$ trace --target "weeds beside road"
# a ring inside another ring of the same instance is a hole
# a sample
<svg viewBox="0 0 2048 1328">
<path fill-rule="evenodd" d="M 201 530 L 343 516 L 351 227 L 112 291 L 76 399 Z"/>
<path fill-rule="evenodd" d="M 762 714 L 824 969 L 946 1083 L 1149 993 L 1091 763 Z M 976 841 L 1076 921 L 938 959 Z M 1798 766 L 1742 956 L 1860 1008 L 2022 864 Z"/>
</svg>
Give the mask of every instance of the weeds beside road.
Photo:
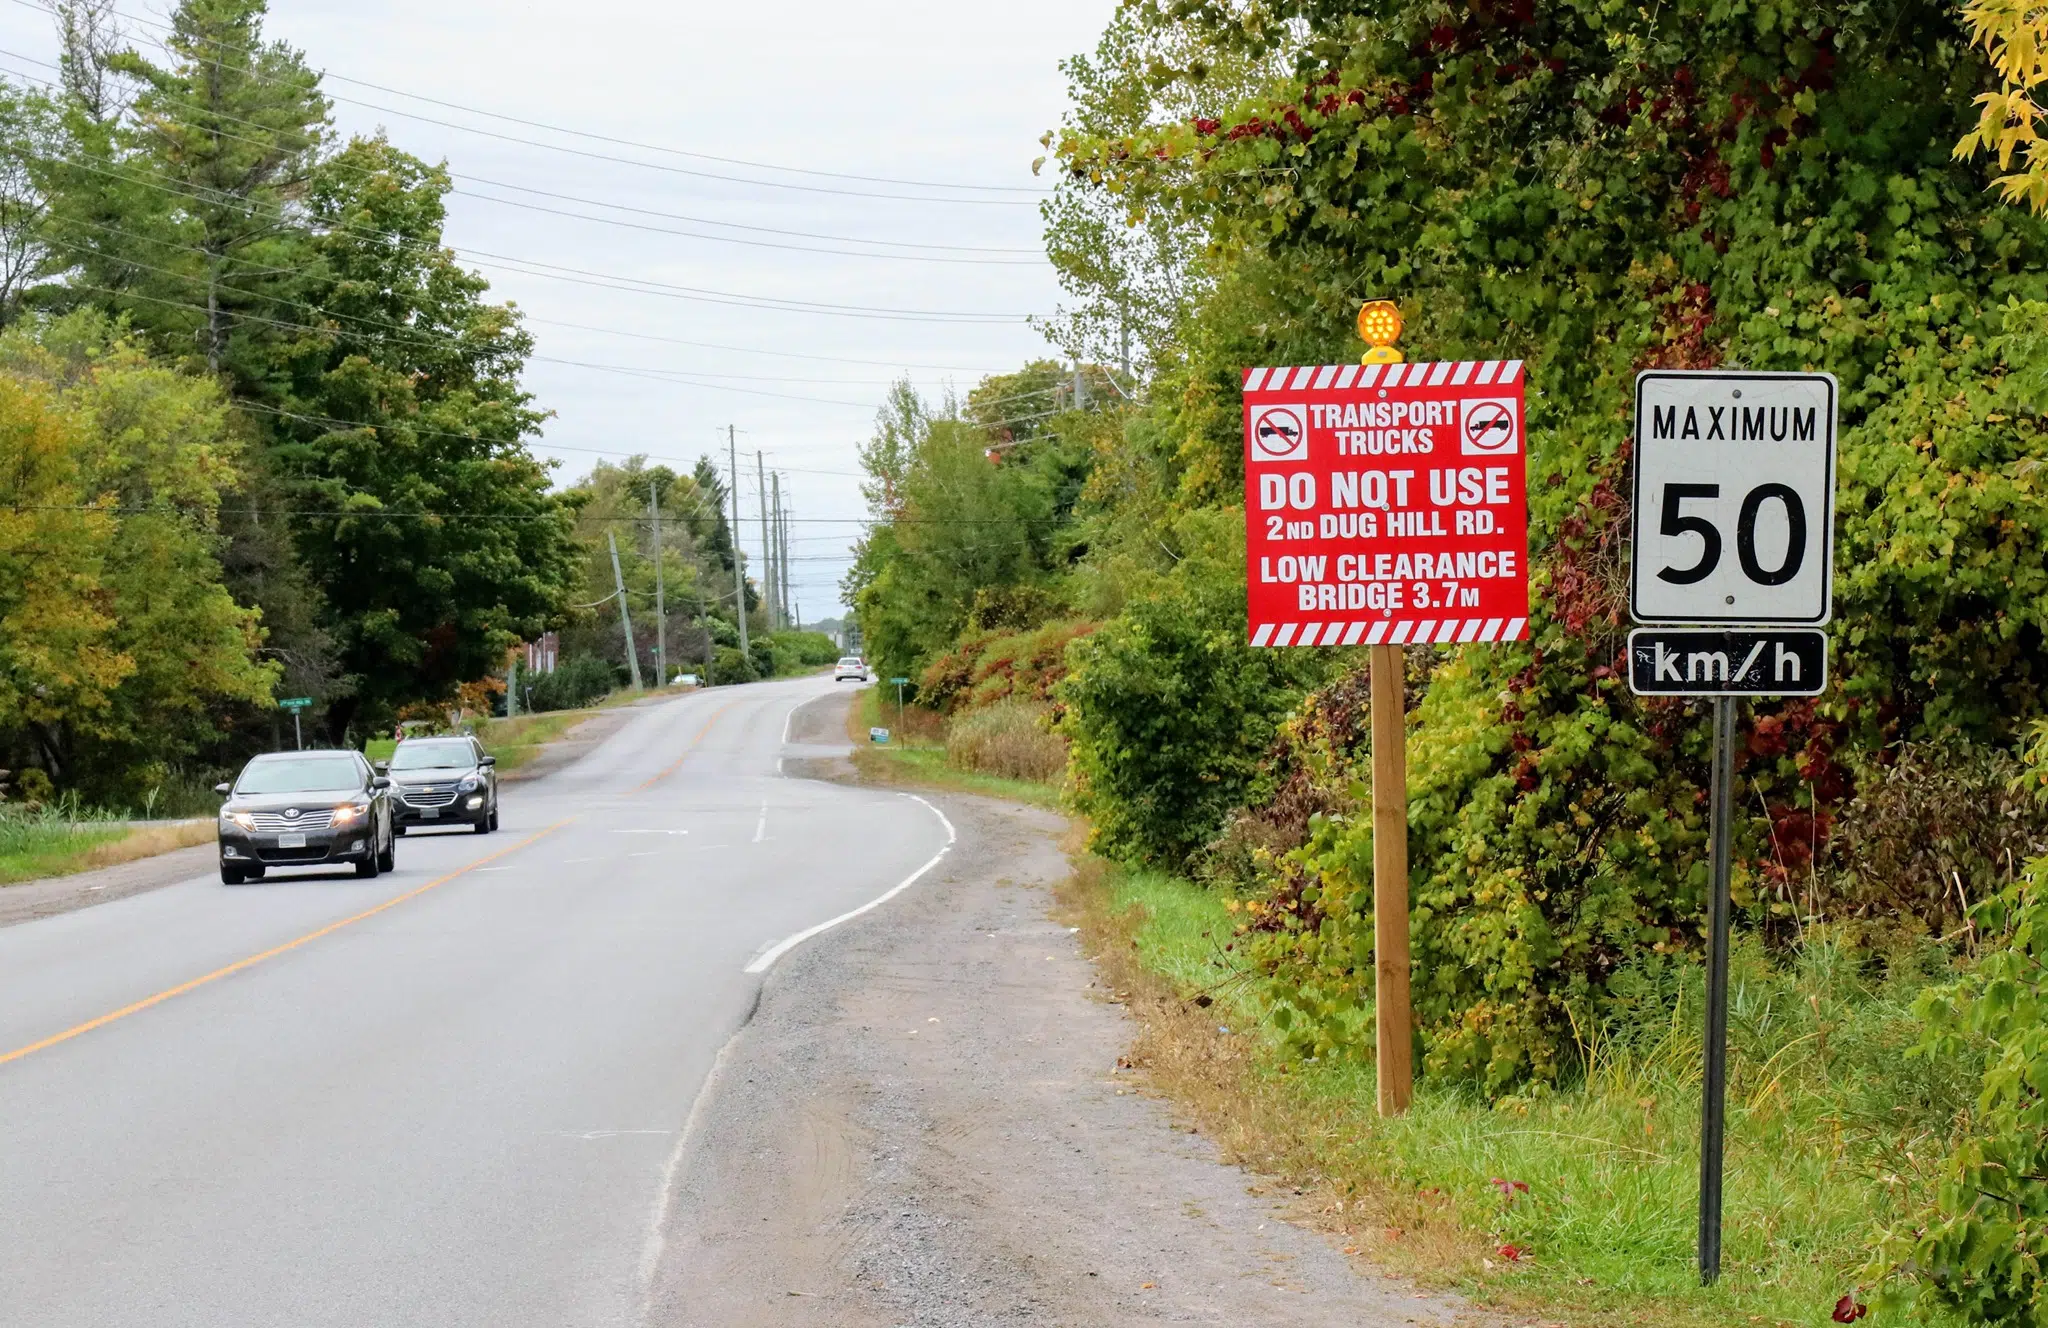
<svg viewBox="0 0 2048 1328">
<path fill-rule="evenodd" d="M 1501 1309 L 1586 1325 L 1827 1323 L 1839 1297 L 1854 1292 L 1877 1227 L 1924 1208 L 1977 1084 L 1963 1067 L 1907 1056 L 1920 1033 L 1911 1002 L 1924 987 L 1952 976 L 1949 958 L 1932 943 L 1898 949 L 1880 962 L 1814 931 L 1784 964 L 1752 944 L 1739 947 L 1734 960 L 1724 1278 L 1703 1291 L 1694 1265 L 1701 1053 L 1699 971 L 1675 961 L 1636 968 L 1614 1018 L 1582 1033 L 1586 1072 L 1579 1081 L 1490 1103 L 1474 1090 L 1423 1080 L 1407 1117 L 1380 1120 L 1369 1060 L 1299 1061 L 1284 1052 L 1286 1013 L 1240 956 L 1239 930 L 1248 917 L 1225 891 L 1082 858 L 1060 898 L 1069 923 L 1080 926 L 1107 985 L 1143 1025 L 1130 1058 L 1235 1161 L 1300 1192 L 1307 1210 L 1355 1254 L 1429 1285 L 1450 1286 Z M 1056 804 L 1055 785 L 963 771 L 947 763 L 948 731 L 942 717 L 907 709 L 899 726 L 893 701 L 868 690 L 848 714 L 856 765 L 867 778 Z M 873 723 L 895 729 L 887 746 L 866 742 Z"/>
<path fill-rule="evenodd" d="M 892 697 L 884 698 L 878 687 L 863 688 L 848 711 L 847 736 L 854 745 L 851 762 L 864 778 L 887 784 L 917 784 L 1002 798 L 1051 809 L 1060 807 L 1060 789 L 1053 782 L 1007 777 L 959 768 L 949 761 L 946 720 L 940 715 L 909 705 L 899 714 Z M 892 734 L 887 744 L 872 743 L 867 730 L 875 727 L 888 728 Z"/>
<path fill-rule="evenodd" d="M 1854 1290 L 1877 1226 L 1923 1207 L 1977 1083 L 1959 1068 L 1906 1056 L 1918 1035 L 1911 999 L 1947 967 L 1934 949 L 1895 955 L 1883 975 L 1823 937 L 1808 941 L 1791 969 L 1775 967 L 1755 948 L 1738 949 L 1733 970 L 1724 1278 L 1703 1291 L 1693 1264 L 1701 1055 L 1699 974 L 1678 968 L 1667 982 L 1645 978 L 1626 1016 L 1587 1034 L 1589 1070 L 1581 1083 L 1489 1104 L 1468 1090 L 1419 1082 L 1413 1111 L 1394 1121 L 1376 1116 L 1373 1066 L 1353 1060 L 1300 1062 L 1282 1054 L 1281 1013 L 1229 950 L 1241 916 L 1221 893 L 1170 877 L 1127 874 L 1090 859 L 1062 896 L 1107 977 L 1146 1028 L 1131 1057 L 1243 1165 L 1301 1188 L 1352 1250 L 1427 1284 L 1454 1286 L 1484 1303 L 1589 1325 L 1825 1323 L 1839 1297 Z"/>
<path fill-rule="evenodd" d="M 0 813 L 0 886 L 111 866 L 206 842 L 215 833 L 211 821 L 181 821 L 136 825 L 110 818 L 81 820 L 68 809 L 55 807 L 32 812 L 10 809 Z"/>
</svg>

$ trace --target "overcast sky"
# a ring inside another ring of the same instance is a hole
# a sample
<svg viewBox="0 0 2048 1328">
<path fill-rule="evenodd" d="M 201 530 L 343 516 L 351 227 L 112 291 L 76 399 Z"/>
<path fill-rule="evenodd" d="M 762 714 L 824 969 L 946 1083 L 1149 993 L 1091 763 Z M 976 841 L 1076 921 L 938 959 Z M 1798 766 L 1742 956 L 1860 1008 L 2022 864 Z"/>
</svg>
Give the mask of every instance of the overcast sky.
<svg viewBox="0 0 2048 1328">
<path fill-rule="evenodd" d="M 536 6 L 499 0 L 273 0 L 268 32 L 295 45 L 324 73 L 341 133 L 387 131 L 396 144 L 454 172 L 447 241 L 527 313 L 538 351 L 525 380 L 554 418 L 537 446 L 568 483 L 600 457 L 640 453 L 685 468 L 707 450 L 725 458 L 725 426 L 737 425 L 744 474 L 742 539 L 758 560 L 753 451 L 782 473 L 792 522 L 792 585 L 807 620 L 838 612 L 837 586 L 861 509 L 855 451 L 889 382 L 907 371 L 928 395 L 1053 352 L 1023 318 L 1053 311 L 1060 295 L 1042 253 L 1032 161 L 1065 104 L 1059 60 L 1094 45 L 1115 0 L 1054 0 L 1028 5 L 800 0 L 725 4 L 606 0 Z M 45 79 L 57 48 L 51 19 L 28 0 L 0 0 L 0 70 Z M 161 36 L 168 0 L 119 0 L 140 49 Z M 754 307 L 762 298 L 944 316 L 919 318 Z M 649 150 L 506 121 L 494 114 L 670 150 Z"/>
</svg>

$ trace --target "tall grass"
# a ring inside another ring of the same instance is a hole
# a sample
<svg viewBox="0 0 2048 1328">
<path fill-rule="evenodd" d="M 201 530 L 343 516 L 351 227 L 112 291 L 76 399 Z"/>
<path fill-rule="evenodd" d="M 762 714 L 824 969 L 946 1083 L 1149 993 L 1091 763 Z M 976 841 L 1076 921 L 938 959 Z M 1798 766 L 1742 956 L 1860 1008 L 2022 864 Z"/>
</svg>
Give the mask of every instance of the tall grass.
<svg viewBox="0 0 2048 1328">
<path fill-rule="evenodd" d="M 1242 1069 L 1226 1084 L 1208 1072 L 1207 1114 L 1246 1160 L 1338 1197 L 1370 1195 L 1380 1218 L 1358 1238 L 1399 1265 L 1429 1219 L 1447 1221 L 1463 1234 L 1468 1260 L 1436 1253 L 1405 1268 L 1526 1307 L 1571 1306 L 1601 1323 L 1818 1323 L 1854 1284 L 1875 1228 L 1922 1203 L 1976 1088 L 1971 1066 L 1907 1057 L 1918 1031 L 1909 1007 L 1919 990 L 1949 973 L 1948 956 L 1929 943 L 1875 955 L 1814 932 L 1788 957 L 1740 944 L 1732 961 L 1723 1280 L 1702 1290 L 1695 1269 L 1703 991 L 1697 964 L 1653 954 L 1635 960 L 1616 981 L 1617 996 L 1603 1025 L 1582 1030 L 1576 1079 L 1493 1102 L 1462 1086 L 1423 1076 L 1406 1117 L 1379 1119 L 1370 1056 L 1303 1063 L 1285 1059 L 1268 990 L 1235 962 L 1231 915 L 1218 894 L 1166 876 L 1107 876 L 1107 911 L 1129 929 L 1102 939 L 1104 963 L 1132 959 L 1170 991 L 1176 1013 L 1202 1003 L 1201 1020 L 1154 1024 L 1240 1048 Z M 1189 1066 L 1215 1066 L 1216 1049 L 1175 1050 L 1147 1031 L 1158 1056 Z"/>
<path fill-rule="evenodd" d="M 967 711 L 954 718 L 948 726 L 945 743 L 947 762 L 956 768 L 1011 779 L 1053 781 L 1066 770 L 1067 742 L 1045 726 L 1046 707 L 1023 700 L 1007 699 L 982 708 Z"/>
</svg>

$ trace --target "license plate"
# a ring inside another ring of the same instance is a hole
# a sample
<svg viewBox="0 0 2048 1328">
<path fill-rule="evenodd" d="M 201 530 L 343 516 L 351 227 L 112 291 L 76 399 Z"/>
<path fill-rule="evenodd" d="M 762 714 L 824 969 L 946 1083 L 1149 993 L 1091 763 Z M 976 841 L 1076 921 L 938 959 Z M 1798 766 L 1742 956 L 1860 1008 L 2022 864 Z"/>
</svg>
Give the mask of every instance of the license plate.
<svg viewBox="0 0 2048 1328">
<path fill-rule="evenodd" d="M 307 843 L 306 836 L 302 834 L 280 834 L 278 841 L 278 847 L 282 849 L 304 849 Z"/>
<path fill-rule="evenodd" d="M 420 810 L 420 814 L 423 819 L 437 819 L 441 814 L 439 808 L 425 808 Z"/>
</svg>

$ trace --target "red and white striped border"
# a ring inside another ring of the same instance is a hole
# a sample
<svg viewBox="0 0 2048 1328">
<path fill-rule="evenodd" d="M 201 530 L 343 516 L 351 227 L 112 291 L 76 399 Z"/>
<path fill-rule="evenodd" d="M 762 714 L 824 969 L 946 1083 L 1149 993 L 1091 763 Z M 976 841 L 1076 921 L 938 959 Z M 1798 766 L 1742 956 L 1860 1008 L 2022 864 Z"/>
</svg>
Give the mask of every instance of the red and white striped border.
<svg viewBox="0 0 2048 1328">
<path fill-rule="evenodd" d="M 1486 642 L 1522 640 L 1527 636 L 1527 619 L 1453 619 L 1443 620 L 1419 619 L 1262 624 L 1253 634 L 1250 644 L 1254 647 L 1316 646 Z"/>
<path fill-rule="evenodd" d="M 1524 362 L 1517 360 L 1419 362 L 1394 364 L 1298 366 L 1246 369 L 1242 387 L 1245 393 L 1355 388 L 1507 386 L 1520 382 Z"/>
</svg>

